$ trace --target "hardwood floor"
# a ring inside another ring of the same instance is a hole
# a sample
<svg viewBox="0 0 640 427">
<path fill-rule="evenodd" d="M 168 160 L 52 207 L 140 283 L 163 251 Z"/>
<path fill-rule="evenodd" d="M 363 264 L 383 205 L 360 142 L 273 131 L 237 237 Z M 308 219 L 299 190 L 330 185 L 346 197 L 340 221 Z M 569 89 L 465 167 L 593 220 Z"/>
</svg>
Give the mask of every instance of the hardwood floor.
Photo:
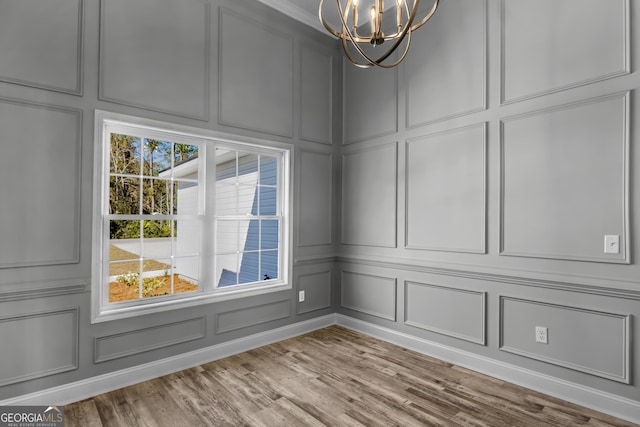
<svg viewBox="0 0 640 427">
<path fill-rule="evenodd" d="M 634 426 L 634 424 L 483 375 L 337 326 L 321 330 L 75 403 L 65 407 L 66 426 L 90 427 L 95 426 L 324 426 L 537 426 Z"/>
</svg>

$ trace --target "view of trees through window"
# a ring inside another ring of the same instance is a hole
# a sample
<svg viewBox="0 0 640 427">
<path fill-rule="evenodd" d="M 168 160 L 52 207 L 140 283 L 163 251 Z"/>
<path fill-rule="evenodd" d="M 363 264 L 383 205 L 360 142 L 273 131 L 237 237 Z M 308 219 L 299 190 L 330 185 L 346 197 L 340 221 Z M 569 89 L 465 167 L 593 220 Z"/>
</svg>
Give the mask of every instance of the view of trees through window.
<svg viewBox="0 0 640 427">
<path fill-rule="evenodd" d="M 127 301 L 199 290 L 203 242 L 202 228 L 204 219 L 199 209 L 203 195 L 212 189 L 215 193 L 214 229 L 216 237 L 208 244 L 215 252 L 215 258 L 206 261 L 205 268 L 212 268 L 214 287 L 220 288 L 277 279 L 279 275 L 281 209 L 278 202 L 279 164 L 278 156 L 226 147 L 217 147 L 207 153 L 215 157 L 215 172 L 205 170 L 199 145 L 182 143 L 112 132 L 109 138 L 109 200 L 107 213 L 109 241 L 109 302 Z M 215 177 L 215 186 L 206 191 L 202 184 L 207 181 L 206 176 Z"/>
<path fill-rule="evenodd" d="M 198 290 L 198 278 L 175 273 L 177 264 L 197 264 L 198 250 L 188 253 L 181 252 L 176 240 L 180 228 L 193 229 L 192 225 L 197 223 L 196 208 L 179 210 L 179 188 L 196 186 L 198 181 L 197 166 L 199 147 L 195 145 L 175 143 L 168 141 L 111 133 L 109 159 L 109 220 L 110 286 L 109 301 L 113 302 Z M 176 177 L 176 170 L 191 162 L 188 172 Z"/>
</svg>

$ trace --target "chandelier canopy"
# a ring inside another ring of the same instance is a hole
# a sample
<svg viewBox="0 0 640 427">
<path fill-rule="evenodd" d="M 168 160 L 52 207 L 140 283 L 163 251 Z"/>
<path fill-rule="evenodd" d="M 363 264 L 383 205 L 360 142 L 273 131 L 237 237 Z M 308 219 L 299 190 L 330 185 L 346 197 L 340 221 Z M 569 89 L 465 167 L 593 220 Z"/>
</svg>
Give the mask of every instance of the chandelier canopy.
<svg viewBox="0 0 640 427">
<path fill-rule="evenodd" d="M 393 17 L 394 7 L 392 6 L 385 10 L 384 0 L 347 0 L 345 5 L 342 0 L 336 0 L 337 8 L 340 20 L 340 30 L 333 28 L 325 19 L 323 9 L 324 0 L 320 0 L 319 11 L 319 17 L 323 25 L 331 34 L 340 39 L 346 57 L 355 65 L 362 68 L 368 68 L 374 66 L 386 68 L 391 68 L 397 65 L 406 57 L 411 41 L 411 33 L 429 20 L 434 14 L 439 4 L 439 0 L 434 0 L 431 8 L 422 19 L 416 19 L 420 0 L 391 0 L 395 5 L 395 21 L 390 21 Z M 368 9 L 367 18 L 363 21 L 369 21 L 368 27 L 359 25 L 361 7 Z M 402 52 L 399 57 L 393 58 L 389 62 L 385 62 L 391 55 L 403 42 L 406 38 Z M 386 42 L 391 43 L 387 49 L 383 49 L 381 53 L 376 48 Z M 389 12 L 392 16 L 383 22 L 383 12 Z M 383 33 L 383 28 L 390 28 L 389 34 Z"/>
</svg>

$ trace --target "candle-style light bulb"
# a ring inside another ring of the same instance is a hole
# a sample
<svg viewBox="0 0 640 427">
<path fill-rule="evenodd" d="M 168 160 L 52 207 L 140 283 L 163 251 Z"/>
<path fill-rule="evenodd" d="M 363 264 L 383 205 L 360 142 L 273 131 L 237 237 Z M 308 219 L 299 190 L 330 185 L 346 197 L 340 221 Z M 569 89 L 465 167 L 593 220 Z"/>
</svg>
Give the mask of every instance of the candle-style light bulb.
<svg viewBox="0 0 640 427">
<path fill-rule="evenodd" d="M 358 0 L 353 0 L 353 29 L 355 33 L 357 31 L 358 21 Z"/>
<path fill-rule="evenodd" d="M 375 37 L 376 29 L 377 14 L 376 7 L 372 5 L 370 9 L 370 17 L 371 29 L 372 37 Z"/>
<path fill-rule="evenodd" d="M 402 8 L 403 0 L 397 0 L 397 26 L 399 30 L 397 31 L 400 31 L 400 29 L 402 26 Z"/>
</svg>

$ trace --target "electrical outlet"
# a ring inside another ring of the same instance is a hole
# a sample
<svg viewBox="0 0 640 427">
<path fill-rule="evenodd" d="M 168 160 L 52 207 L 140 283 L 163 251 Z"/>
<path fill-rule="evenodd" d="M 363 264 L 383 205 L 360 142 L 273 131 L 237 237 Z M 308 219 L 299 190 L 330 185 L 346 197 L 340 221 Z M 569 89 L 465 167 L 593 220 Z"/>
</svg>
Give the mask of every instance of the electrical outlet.
<svg viewBox="0 0 640 427">
<path fill-rule="evenodd" d="M 620 236 L 618 235 L 605 235 L 604 238 L 604 253 L 618 254 L 620 253 L 620 249 L 619 244 Z"/>
<path fill-rule="evenodd" d="M 302 290 L 300 291 L 299 292 L 299 302 L 304 302 L 305 300 L 305 292 L 306 291 Z"/>
<path fill-rule="evenodd" d="M 536 326 L 535 329 L 535 336 L 536 342 L 546 344 L 548 344 L 548 330 L 546 327 Z"/>
</svg>

